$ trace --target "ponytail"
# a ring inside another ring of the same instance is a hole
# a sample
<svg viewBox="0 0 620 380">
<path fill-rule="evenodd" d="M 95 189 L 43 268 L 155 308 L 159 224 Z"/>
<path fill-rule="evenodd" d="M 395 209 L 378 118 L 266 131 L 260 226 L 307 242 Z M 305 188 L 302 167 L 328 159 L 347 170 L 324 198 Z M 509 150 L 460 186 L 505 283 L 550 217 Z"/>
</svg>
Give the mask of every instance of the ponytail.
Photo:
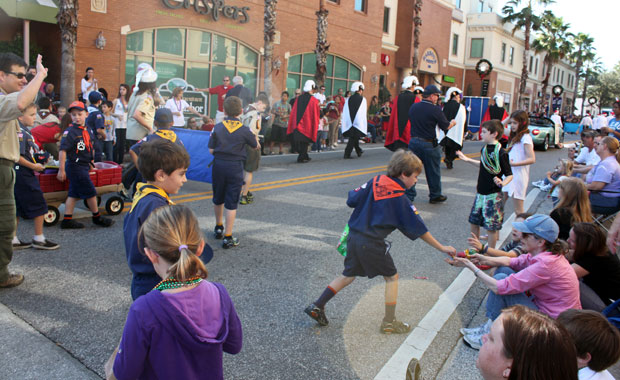
<svg viewBox="0 0 620 380">
<path fill-rule="evenodd" d="M 569 244 L 565 241 L 560 239 L 556 239 L 555 242 L 552 243 L 545 241 L 545 250 L 555 255 L 564 255 L 564 256 L 568 253 L 569 249 Z"/>
<path fill-rule="evenodd" d="M 176 263 L 169 268 L 169 274 L 177 280 L 181 282 L 188 281 L 190 278 L 198 276 L 206 279 L 208 275 L 207 269 L 202 261 L 191 251 L 186 247 L 182 246 L 179 250 L 179 257 Z"/>
</svg>

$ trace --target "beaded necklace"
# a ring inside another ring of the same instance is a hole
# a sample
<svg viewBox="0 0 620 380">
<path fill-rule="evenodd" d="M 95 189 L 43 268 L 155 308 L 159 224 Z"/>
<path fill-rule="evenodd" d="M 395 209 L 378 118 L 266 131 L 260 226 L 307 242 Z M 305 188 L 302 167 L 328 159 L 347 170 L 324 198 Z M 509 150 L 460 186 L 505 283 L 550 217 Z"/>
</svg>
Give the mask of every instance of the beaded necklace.
<svg viewBox="0 0 620 380">
<path fill-rule="evenodd" d="M 175 289 L 180 288 L 184 286 L 188 286 L 193 285 L 200 283 L 203 279 L 199 276 L 195 276 L 183 282 L 178 281 L 172 277 L 166 278 L 168 279 L 163 280 L 153 288 L 161 291 L 169 289 Z"/>
<path fill-rule="evenodd" d="M 501 170 L 499 156 L 500 144 L 496 144 L 493 152 L 489 154 L 487 149 L 487 145 L 484 146 L 481 156 L 481 160 L 482 164 L 487 171 L 494 175 L 500 174 Z"/>
</svg>

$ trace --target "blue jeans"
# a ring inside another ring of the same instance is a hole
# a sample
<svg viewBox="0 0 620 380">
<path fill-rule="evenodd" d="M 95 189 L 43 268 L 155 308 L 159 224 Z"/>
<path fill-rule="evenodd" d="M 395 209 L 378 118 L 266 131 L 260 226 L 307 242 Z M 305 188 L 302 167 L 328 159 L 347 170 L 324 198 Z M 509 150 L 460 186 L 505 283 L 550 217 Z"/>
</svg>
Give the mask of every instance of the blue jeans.
<svg viewBox="0 0 620 380">
<path fill-rule="evenodd" d="M 495 320 L 500 315 L 503 309 L 515 305 L 524 305 L 534 310 L 538 310 L 538 307 L 533 302 L 532 297 L 528 297 L 525 293 L 514 294 L 510 295 L 501 295 L 490 292 L 489 293 L 486 305 L 486 315 L 488 319 Z M 497 270 L 493 277 L 498 281 L 507 277 L 511 274 L 515 273 L 513 270 L 507 267 L 502 267 Z"/>
<path fill-rule="evenodd" d="M 103 153 L 104 151 L 106 161 L 114 161 L 114 157 L 113 153 L 114 149 L 114 141 L 104 141 L 103 144 Z"/>
<path fill-rule="evenodd" d="M 442 153 L 440 145 L 433 147 L 433 143 L 414 137 L 409 141 L 409 149 L 418 157 L 422 160 L 429 190 L 429 198 L 431 199 L 436 198 L 442 195 L 440 166 Z M 413 203 L 413 201 L 417 194 L 415 185 L 406 191 L 407 196 Z"/>
</svg>

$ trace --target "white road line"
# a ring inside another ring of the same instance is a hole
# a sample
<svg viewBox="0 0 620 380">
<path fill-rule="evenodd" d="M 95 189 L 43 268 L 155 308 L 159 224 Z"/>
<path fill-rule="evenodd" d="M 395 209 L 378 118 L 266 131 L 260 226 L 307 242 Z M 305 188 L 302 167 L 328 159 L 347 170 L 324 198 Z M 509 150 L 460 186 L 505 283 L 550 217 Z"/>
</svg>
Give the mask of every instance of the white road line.
<svg viewBox="0 0 620 380">
<path fill-rule="evenodd" d="M 405 379 L 407 368 L 412 359 L 420 360 L 445 323 L 450 317 L 474 283 L 476 278 L 469 269 L 464 268 L 448 288 L 444 291 L 435 304 L 419 323 L 393 355 L 386 363 L 373 380 Z M 513 213 L 504 223 L 498 242 L 501 243 L 508 237 L 511 232 L 515 214 Z M 529 209 L 541 190 L 532 189 L 526 198 L 524 206 L 525 211 Z"/>
</svg>

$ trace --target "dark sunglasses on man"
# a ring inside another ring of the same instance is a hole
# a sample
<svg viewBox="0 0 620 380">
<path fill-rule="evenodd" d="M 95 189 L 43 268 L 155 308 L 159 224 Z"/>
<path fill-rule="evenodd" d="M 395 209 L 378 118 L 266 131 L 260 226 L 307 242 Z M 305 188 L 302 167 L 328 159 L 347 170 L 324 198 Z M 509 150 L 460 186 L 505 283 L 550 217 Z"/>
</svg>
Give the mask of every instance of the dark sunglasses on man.
<svg viewBox="0 0 620 380">
<path fill-rule="evenodd" d="M 11 72 L 7 72 L 7 74 L 11 74 L 15 76 L 19 79 L 21 79 L 25 78 L 27 74 L 25 73 L 19 73 Z"/>
</svg>

